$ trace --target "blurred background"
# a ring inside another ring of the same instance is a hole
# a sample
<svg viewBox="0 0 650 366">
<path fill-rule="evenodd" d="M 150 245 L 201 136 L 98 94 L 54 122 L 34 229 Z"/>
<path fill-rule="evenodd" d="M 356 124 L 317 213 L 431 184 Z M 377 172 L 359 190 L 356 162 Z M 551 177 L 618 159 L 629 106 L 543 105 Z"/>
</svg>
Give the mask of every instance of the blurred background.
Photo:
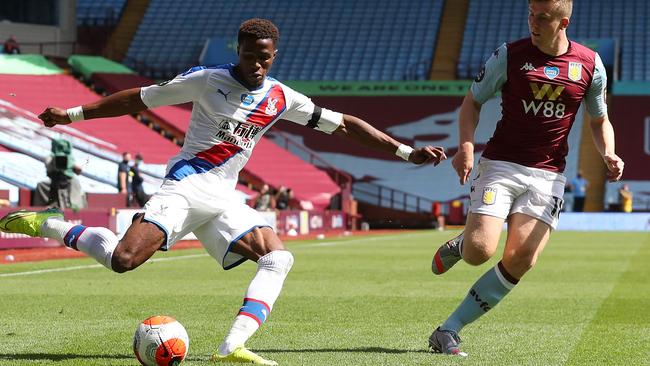
<svg viewBox="0 0 650 366">
<path fill-rule="evenodd" d="M 428 144 L 445 146 L 451 159 L 456 149 L 458 108 L 475 75 L 496 46 L 527 36 L 527 0 L 430 0 L 331 0 L 327 2 L 307 0 L 240 1 L 228 0 L 3 0 L 0 4 L 0 38 L 4 43 L 0 64 L 0 200 L 6 212 L 18 206 L 58 205 L 89 226 L 109 226 L 122 234 L 133 214 L 161 184 L 167 159 L 179 150 L 189 123 L 191 105 L 159 107 L 139 114 L 45 129 L 36 117 L 46 106 L 73 107 L 126 88 L 143 86 L 167 80 L 195 65 L 211 65 L 236 62 L 236 40 L 239 23 L 253 17 L 270 18 L 280 29 L 279 53 L 270 75 L 312 98 L 318 105 L 358 116 L 405 143 L 417 146 Z M 464 224 L 470 188 L 460 185 L 448 159 L 438 167 L 409 165 L 392 156 L 358 147 L 282 120 L 258 144 L 250 162 L 241 173 L 238 193 L 242 199 L 262 212 L 282 235 L 308 235 L 369 228 L 440 228 Z M 604 165 L 592 142 L 586 113 L 578 113 L 569 140 L 570 150 L 565 174 L 569 183 L 560 230 L 650 230 L 650 5 L 643 0 L 576 0 L 568 37 L 598 51 L 608 71 L 608 111 L 616 132 L 617 152 L 627 164 L 622 182 L 606 183 Z M 476 137 L 477 160 L 501 115 L 499 95 L 484 104 Z M 63 139 L 71 145 L 67 152 L 55 149 Z"/>
</svg>

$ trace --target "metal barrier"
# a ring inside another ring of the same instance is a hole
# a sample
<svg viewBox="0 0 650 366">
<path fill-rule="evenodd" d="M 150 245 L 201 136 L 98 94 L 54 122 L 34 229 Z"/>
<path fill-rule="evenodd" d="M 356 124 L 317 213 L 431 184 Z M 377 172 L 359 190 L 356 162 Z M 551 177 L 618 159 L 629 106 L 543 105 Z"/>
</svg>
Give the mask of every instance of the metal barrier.
<svg viewBox="0 0 650 366">
<path fill-rule="evenodd" d="M 19 44 L 22 54 L 26 54 L 35 53 L 43 55 L 56 56 L 63 54 L 73 54 L 77 53 L 77 41 L 69 41 L 67 42 L 22 42 Z M 62 47 L 66 47 L 69 52 L 62 52 Z M 55 51 L 50 51 L 53 47 Z M 39 50 L 37 51 L 31 51 L 33 50 Z"/>
</svg>

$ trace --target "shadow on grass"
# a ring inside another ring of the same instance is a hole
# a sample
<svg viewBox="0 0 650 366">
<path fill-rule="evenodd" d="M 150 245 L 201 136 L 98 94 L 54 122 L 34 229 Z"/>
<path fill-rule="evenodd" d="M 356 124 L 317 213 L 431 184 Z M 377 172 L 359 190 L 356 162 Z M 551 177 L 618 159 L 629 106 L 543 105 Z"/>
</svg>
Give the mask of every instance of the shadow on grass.
<svg viewBox="0 0 650 366">
<path fill-rule="evenodd" d="M 118 355 L 110 354 L 112 355 L 74 354 L 59 354 L 37 353 L 11 354 L 4 354 L 0 353 L 0 360 L 21 360 L 44 361 L 61 361 L 77 359 L 114 359 L 118 360 L 127 359 L 135 359 L 135 357 L 131 355 Z"/>
<path fill-rule="evenodd" d="M 396 354 L 419 353 L 431 353 L 430 351 L 423 349 L 419 349 L 415 350 L 411 349 L 394 349 L 379 347 L 359 347 L 355 348 L 330 348 L 298 349 L 251 349 L 257 353 L 377 353 Z"/>
<path fill-rule="evenodd" d="M 0 352 L 0 361 L 5 360 L 50 361 L 83 360 L 135 360 L 135 356 L 131 355 L 99 354 L 66 354 L 44 353 L 5 354 Z M 254 352 L 263 354 L 268 353 L 272 354 L 275 353 L 366 353 L 389 354 L 430 353 L 430 351 L 423 349 L 414 350 L 404 349 L 395 349 L 379 347 L 358 347 L 356 348 L 324 348 L 302 349 L 253 349 Z M 193 357 L 190 355 L 185 361 L 204 361 L 209 359 L 209 355 L 202 357 L 199 355 Z"/>
<path fill-rule="evenodd" d="M 0 361 L 7 360 L 47 361 L 85 360 L 136 360 L 135 355 L 93 354 L 59 354 L 37 353 L 11 354 L 6 354 L 0 353 Z M 188 361 L 204 361 L 210 358 L 208 354 L 204 357 L 197 356 L 195 357 L 189 357 L 184 360 Z"/>
</svg>

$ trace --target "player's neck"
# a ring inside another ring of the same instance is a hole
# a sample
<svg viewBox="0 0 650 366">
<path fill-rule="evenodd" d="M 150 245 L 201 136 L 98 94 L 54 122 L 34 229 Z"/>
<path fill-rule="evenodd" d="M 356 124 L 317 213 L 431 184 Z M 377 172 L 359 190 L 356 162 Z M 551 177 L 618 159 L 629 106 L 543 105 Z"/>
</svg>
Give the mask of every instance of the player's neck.
<svg viewBox="0 0 650 366">
<path fill-rule="evenodd" d="M 569 42 L 566 34 L 562 33 L 555 39 L 545 43 L 540 42 L 535 45 L 540 51 L 548 55 L 553 56 L 559 56 L 566 53 L 569 47 Z"/>
<path fill-rule="evenodd" d="M 254 84 L 247 80 L 246 79 L 241 71 L 241 68 L 239 64 L 237 64 L 233 67 L 233 71 L 237 78 L 236 79 L 247 88 L 250 90 L 253 90 L 259 88 L 262 84 L 258 85 Z"/>
</svg>

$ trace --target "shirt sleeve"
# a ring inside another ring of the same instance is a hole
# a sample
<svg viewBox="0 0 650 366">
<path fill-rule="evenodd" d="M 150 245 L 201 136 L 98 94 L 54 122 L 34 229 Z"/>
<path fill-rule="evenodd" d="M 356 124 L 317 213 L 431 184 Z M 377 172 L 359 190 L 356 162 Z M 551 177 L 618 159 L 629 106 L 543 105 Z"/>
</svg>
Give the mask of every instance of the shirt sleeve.
<svg viewBox="0 0 650 366">
<path fill-rule="evenodd" d="M 171 105 L 184 103 L 199 100 L 205 91 L 208 84 L 208 80 L 210 73 L 202 66 L 192 68 L 186 72 L 177 76 L 173 79 L 159 84 L 141 88 L 140 93 L 142 101 L 148 108 L 152 108 L 164 105 Z"/>
<path fill-rule="evenodd" d="M 505 42 L 498 48 L 492 54 L 476 77 L 471 87 L 471 91 L 476 102 L 483 104 L 493 96 L 496 92 L 500 91 L 503 85 L 507 80 L 507 47 Z"/>
<path fill-rule="evenodd" d="M 601 117 L 607 114 L 606 95 L 607 77 L 605 68 L 599 55 L 596 53 L 594 74 L 593 75 L 591 84 L 585 95 L 585 104 L 589 113 L 593 117 Z"/>
<path fill-rule="evenodd" d="M 340 113 L 316 106 L 308 97 L 288 87 L 284 86 L 284 90 L 288 101 L 288 106 L 287 111 L 282 118 L 329 134 L 335 131 L 342 124 L 342 114 Z"/>
</svg>

